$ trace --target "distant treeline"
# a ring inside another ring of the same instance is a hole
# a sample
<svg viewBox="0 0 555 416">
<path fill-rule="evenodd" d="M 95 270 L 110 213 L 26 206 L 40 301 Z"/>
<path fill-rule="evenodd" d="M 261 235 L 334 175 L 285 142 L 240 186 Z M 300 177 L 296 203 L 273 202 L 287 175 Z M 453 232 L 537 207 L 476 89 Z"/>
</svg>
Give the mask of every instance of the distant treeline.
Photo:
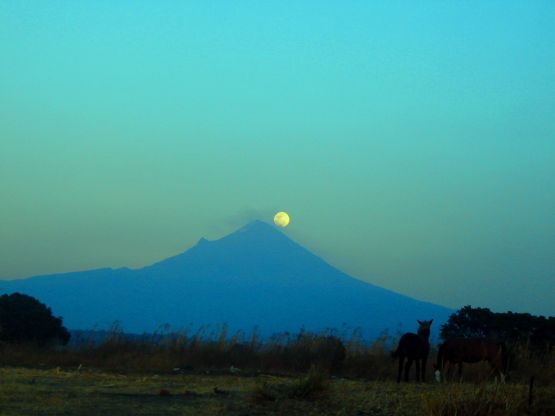
<svg viewBox="0 0 555 416">
<path fill-rule="evenodd" d="M 445 339 L 457 337 L 482 337 L 495 338 L 505 342 L 509 345 L 524 344 L 532 351 L 537 353 L 548 352 L 555 346 L 555 317 L 534 316 L 528 313 L 519 313 L 507 312 L 501 313 L 493 312 L 487 308 L 473 308 L 469 306 L 465 306 L 450 316 L 447 323 L 443 324 L 440 331 L 440 338 Z"/>
<path fill-rule="evenodd" d="M 529 350 L 535 352 L 550 351 L 555 345 L 555 317 L 534 316 L 528 313 L 494 312 L 487 308 L 473 308 L 467 305 L 452 314 L 446 323 L 441 326 L 440 336 L 443 340 L 460 337 L 479 337 L 496 338 L 510 345 L 525 344 Z M 67 344 L 70 339 L 70 333 L 62 324 L 62 317 L 54 317 L 50 308 L 31 296 L 16 293 L 0 296 L 0 342 L 15 343 L 32 343 L 42 346 L 54 343 Z M 129 341 L 158 343 L 165 333 L 169 332 L 169 327 L 162 326 L 163 330 L 157 333 L 140 335 L 124 334 L 123 328 L 116 322 L 110 331 L 72 331 L 70 346 L 82 346 L 83 343 L 97 345 L 101 343 L 114 332 L 121 334 Z M 195 337 L 200 338 L 204 328 Z M 344 340 L 345 336 L 339 336 Z"/>
</svg>

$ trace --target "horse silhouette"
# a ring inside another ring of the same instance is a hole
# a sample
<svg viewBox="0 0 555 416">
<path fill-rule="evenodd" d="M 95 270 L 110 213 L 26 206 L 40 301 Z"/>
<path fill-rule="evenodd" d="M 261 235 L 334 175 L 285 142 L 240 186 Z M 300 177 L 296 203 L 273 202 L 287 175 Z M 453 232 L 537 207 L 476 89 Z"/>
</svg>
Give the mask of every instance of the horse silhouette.
<svg viewBox="0 0 555 416">
<path fill-rule="evenodd" d="M 507 351 L 504 343 L 496 340 L 485 338 L 453 338 L 445 341 L 438 349 L 437 361 L 434 366 L 436 382 L 445 379 L 451 379 L 452 365 L 457 365 L 459 380 L 462 376 L 462 363 L 475 363 L 483 361 L 488 361 L 492 368 L 492 372 L 500 376 L 501 382 L 505 381 L 505 374 L 507 367 Z M 447 364 L 447 374 L 445 374 L 445 368 Z"/>
<path fill-rule="evenodd" d="M 430 331 L 430 327 L 434 319 L 427 321 L 417 321 L 419 325 L 417 333 L 406 333 L 401 337 L 396 351 L 392 352 L 392 357 L 399 359 L 397 382 L 400 383 L 403 369 L 403 365 L 406 357 L 407 361 L 404 367 L 404 377 L 406 382 L 408 382 L 410 368 L 414 360 L 416 364 L 416 381 L 425 380 L 425 369 L 430 347 L 429 341 Z"/>
</svg>

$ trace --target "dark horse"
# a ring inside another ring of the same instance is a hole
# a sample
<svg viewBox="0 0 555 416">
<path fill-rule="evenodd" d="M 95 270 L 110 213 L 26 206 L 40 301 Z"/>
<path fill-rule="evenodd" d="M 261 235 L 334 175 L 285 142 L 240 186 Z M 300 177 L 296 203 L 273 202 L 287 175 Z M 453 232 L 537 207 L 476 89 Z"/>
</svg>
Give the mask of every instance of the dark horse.
<svg viewBox="0 0 555 416">
<path fill-rule="evenodd" d="M 445 368 L 447 363 L 447 379 L 449 379 L 453 364 L 458 366 L 458 374 L 460 379 L 462 375 L 462 363 L 476 363 L 482 361 L 488 361 L 492 368 L 492 372 L 500 375 L 501 382 L 504 382 L 507 363 L 507 354 L 505 344 L 496 340 L 485 338 L 455 338 L 446 340 L 439 348 L 437 358 L 437 362 L 434 366 L 436 379 L 438 381 L 444 379 Z"/>
<path fill-rule="evenodd" d="M 416 380 L 420 382 L 420 375 L 423 382 L 425 379 L 425 369 L 430 347 L 429 343 L 430 329 L 433 319 L 429 321 L 417 321 L 419 325 L 417 334 L 411 333 L 405 333 L 400 340 L 396 351 L 392 352 L 392 358 L 399 358 L 399 364 L 397 382 L 400 383 L 405 358 L 408 358 L 405 367 L 404 379 L 408 382 L 409 371 L 413 361 L 416 361 Z"/>
</svg>

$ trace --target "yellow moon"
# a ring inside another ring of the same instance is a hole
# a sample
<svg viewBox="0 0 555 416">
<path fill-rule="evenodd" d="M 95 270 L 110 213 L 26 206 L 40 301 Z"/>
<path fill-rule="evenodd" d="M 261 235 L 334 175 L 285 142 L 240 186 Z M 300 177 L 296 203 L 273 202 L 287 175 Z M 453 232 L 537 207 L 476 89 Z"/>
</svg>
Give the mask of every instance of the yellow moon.
<svg viewBox="0 0 555 416">
<path fill-rule="evenodd" d="M 289 223 L 290 221 L 289 215 L 285 212 L 281 211 L 277 213 L 276 213 L 274 217 L 274 223 L 279 227 L 285 228 Z"/>
</svg>

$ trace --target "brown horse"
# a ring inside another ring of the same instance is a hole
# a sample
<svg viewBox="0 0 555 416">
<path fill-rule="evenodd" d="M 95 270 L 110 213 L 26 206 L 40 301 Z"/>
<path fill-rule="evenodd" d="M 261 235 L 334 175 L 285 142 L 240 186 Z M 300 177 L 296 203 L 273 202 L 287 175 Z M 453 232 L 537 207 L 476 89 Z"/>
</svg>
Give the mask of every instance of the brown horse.
<svg viewBox="0 0 555 416">
<path fill-rule="evenodd" d="M 475 363 L 483 361 L 488 361 L 492 368 L 492 372 L 500 375 L 501 382 L 504 382 L 507 363 L 507 353 L 504 343 L 495 340 L 484 338 L 453 338 L 446 341 L 439 347 L 436 364 L 434 365 L 436 382 L 445 379 L 445 368 L 447 363 L 447 379 L 450 379 L 451 371 L 454 364 L 458 365 L 458 374 L 460 379 L 462 375 L 462 363 Z"/>
<path fill-rule="evenodd" d="M 407 383 L 409 372 L 413 361 L 416 361 L 416 381 L 420 381 L 420 375 L 423 382 L 425 378 L 425 369 L 430 347 L 429 343 L 430 329 L 433 319 L 429 321 L 417 321 L 419 325 L 417 334 L 411 333 L 405 333 L 400 340 L 396 351 L 392 352 L 392 358 L 399 358 L 399 364 L 397 382 L 401 382 L 401 376 L 403 368 L 403 361 L 407 358 L 404 377 Z"/>
</svg>

